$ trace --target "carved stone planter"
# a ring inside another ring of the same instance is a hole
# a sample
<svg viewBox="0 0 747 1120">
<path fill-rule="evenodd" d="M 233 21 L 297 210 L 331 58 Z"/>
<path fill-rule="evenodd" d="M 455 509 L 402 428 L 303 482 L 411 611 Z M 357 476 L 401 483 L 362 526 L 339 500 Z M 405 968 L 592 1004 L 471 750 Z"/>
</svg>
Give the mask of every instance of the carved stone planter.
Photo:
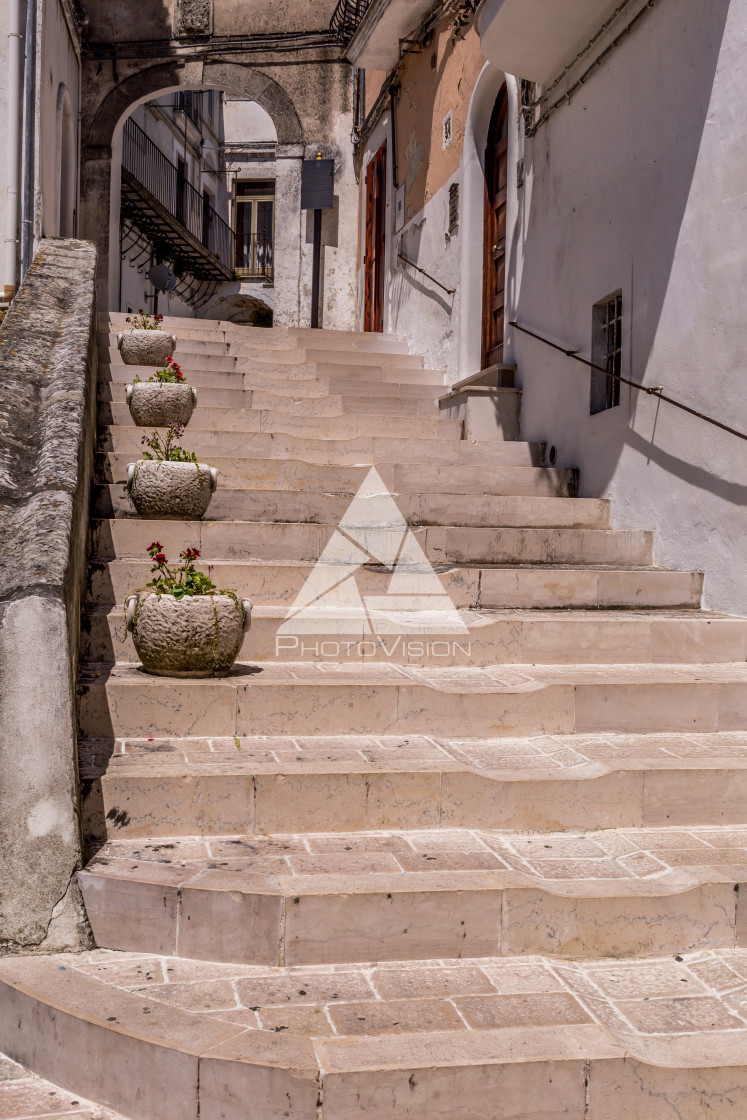
<svg viewBox="0 0 747 1120">
<path fill-rule="evenodd" d="M 218 483 L 218 470 L 207 465 L 169 461 L 143 460 L 128 466 L 126 487 L 139 516 L 144 519 L 198 520 L 204 516 Z"/>
<path fill-rule="evenodd" d="M 143 427 L 167 427 L 178 424 L 187 426 L 197 402 L 197 391 L 191 386 L 183 384 L 160 382 L 138 382 L 126 387 L 126 399 L 134 424 Z"/>
<path fill-rule="evenodd" d="M 252 604 L 250 599 L 242 599 L 239 604 L 229 595 L 188 596 L 178 600 L 171 595 L 157 595 L 151 592 L 140 592 L 128 597 L 125 604 L 127 630 L 132 633 L 135 648 L 146 671 L 155 675 L 194 678 L 227 675 L 239 653 L 244 634 L 250 627 Z"/>
<path fill-rule="evenodd" d="M 134 365 L 150 366 L 160 368 L 165 366 L 167 359 L 172 356 L 177 344 L 177 337 L 157 329 L 153 330 L 136 329 L 118 333 L 117 338 L 117 344 L 125 364 Z"/>
</svg>

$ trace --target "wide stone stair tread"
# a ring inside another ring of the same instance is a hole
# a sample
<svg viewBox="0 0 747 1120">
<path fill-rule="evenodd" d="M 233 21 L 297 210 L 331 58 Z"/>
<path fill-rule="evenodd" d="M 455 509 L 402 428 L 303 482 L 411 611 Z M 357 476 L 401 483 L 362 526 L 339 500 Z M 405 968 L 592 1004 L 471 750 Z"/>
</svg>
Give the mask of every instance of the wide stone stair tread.
<svg viewBox="0 0 747 1120">
<path fill-rule="evenodd" d="M 194 680 L 151 676 L 123 662 L 80 679 L 80 727 L 86 737 L 139 735 L 145 725 L 156 735 L 359 734 L 376 730 L 383 734 L 424 733 L 453 736 L 468 728 L 473 736 L 674 731 L 731 731 L 743 728 L 747 703 L 747 665 L 743 663 L 702 664 L 550 665 L 501 665 L 471 668 L 347 663 L 237 664 L 226 678 Z"/>
<path fill-rule="evenodd" d="M 98 560 L 128 557 L 141 559 L 154 537 L 162 542 L 167 554 L 178 555 L 186 544 L 199 549 L 203 560 L 292 559 L 315 562 L 320 558 L 337 526 L 337 522 L 289 521 L 211 521 L 141 520 L 133 518 L 95 518 L 91 519 L 92 546 L 91 559 Z M 414 526 L 412 531 L 429 562 L 437 564 L 480 565 L 486 563 L 512 566 L 518 563 L 544 564 L 554 567 L 557 561 L 573 564 L 580 553 L 589 567 L 599 563 L 627 566 L 645 566 L 651 562 L 653 533 L 646 530 L 622 530 L 573 526 L 508 526 L 499 530 L 458 524 Z"/>
<path fill-rule="evenodd" d="M 278 630 L 293 605 L 292 595 L 285 603 L 254 601 L 251 626 L 238 660 L 257 662 L 295 661 L 303 646 L 307 658 L 319 662 L 338 655 L 346 661 L 460 666 L 468 656 L 471 665 L 577 663 L 582 658 L 592 663 L 670 662 L 675 653 L 679 662 L 720 663 L 744 660 L 747 653 L 747 620 L 692 610 L 600 610 L 588 613 L 576 610 L 535 611 L 499 610 L 461 606 L 462 594 L 450 597 L 469 633 L 463 637 L 384 634 L 372 639 L 364 609 L 345 612 L 350 634 L 324 636 L 325 622 L 331 632 L 340 625 L 341 611 L 317 611 L 320 636 L 278 639 Z M 100 665 L 138 661 L 132 637 L 125 634 L 121 603 L 129 589 L 145 586 L 151 576 L 148 568 L 133 577 L 113 608 L 100 601 L 86 612 L 81 652 L 86 663 Z M 250 576 L 226 581 L 213 574 L 219 585 L 234 586 L 240 595 L 256 595 Z M 384 593 L 390 577 L 387 572 L 379 592 Z"/>
<path fill-rule="evenodd" d="M 420 467 L 398 467 L 391 464 L 380 464 L 376 469 L 396 501 L 398 493 L 447 494 L 574 496 L 576 472 L 569 469 L 526 465 L 504 466 L 500 472 L 480 466 Z M 262 490 L 272 485 L 297 492 L 316 491 L 328 494 L 354 496 L 370 470 L 370 465 L 350 466 L 319 465 L 298 459 L 246 458 L 227 458 L 219 456 L 212 458 L 210 465 L 219 470 L 220 486 Z M 131 456 L 110 452 L 97 455 L 97 477 L 103 482 L 124 484 Z"/>
<path fill-rule="evenodd" d="M 604 565 L 514 565 L 496 566 L 444 565 L 437 562 L 434 566 L 455 607 L 491 610 L 547 611 L 560 617 L 578 618 L 591 627 L 598 615 L 612 609 L 618 619 L 625 613 L 629 622 L 647 610 L 686 610 L 686 618 L 699 619 L 707 613 L 696 611 L 700 604 L 702 574 L 645 567 Z M 213 560 L 207 560 L 207 570 L 218 587 L 233 587 L 259 605 L 292 604 L 313 569 L 314 560 Z M 132 589 L 145 586 L 150 578 L 150 565 L 139 557 L 93 561 L 90 565 L 89 606 L 121 604 Z M 368 565 L 356 572 L 356 582 L 362 594 L 385 592 L 392 575 L 384 566 Z M 723 639 L 734 632 L 729 615 L 714 626 Z M 734 650 L 729 660 L 742 660 L 741 649 L 726 641 L 725 651 Z"/>
<path fill-rule="evenodd" d="M 600 499 L 509 495 L 422 494 L 416 493 L 397 493 L 396 505 L 410 527 L 459 525 L 478 529 L 512 527 L 528 528 L 563 527 L 609 529 L 609 502 Z M 330 537 L 351 504 L 349 495 L 333 495 L 311 490 L 235 488 L 221 484 L 211 500 L 209 512 L 211 521 L 310 523 L 327 525 Z M 99 485 L 94 510 L 94 516 L 138 519 L 137 511 L 119 483 Z M 359 507 L 359 527 L 375 529 L 370 520 L 376 514 L 363 503 Z"/>
<path fill-rule="evenodd" d="M 367 435 L 357 437 L 331 438 L 265 432 L 243 433 L 203 432 L 189 434 L 189 446 L 196 454 L 238 458 L 255 457 L 294 458 L 320 465 L 348 465 L 411 464 L 443 467 L 451 464 L 489 466 L 517 465 L 540 466 L 543 460 L 543 444 L 499 441 L 478 443 L 464 440 L 445 438 L 436 443 L 431 439 L 405 438 Z M 139 456 L 142 450 L 141 430 L 129 425 L 105 428 L 99 431 L 99 451 Z"/>
<path fill-rule="evenodd" d="M 252 737 L 91 739 L 79 741 L 84 833 L 90 845 L 99 846 L 109 837 L 167 837 L 227 831 L 256 834 L 429 828 L 578 829 L 740 825 L 747 791 L 747 732 L 681 734 L 531 737 L 490 739 L 368 736 L 258 736 Z"/>
<path fill-rule="evenodd" d="M 746 1093 L 733 1068 L 747 1064 L 747 1028 L 743 992 L 747 966 L 744 950 L 720 950 L 642 961 L 559 962 L 547 958 L 423 961 L 293 969 L 207 964 L 163 956 L 104 952 L 0 962 L 4 1035 L 11 1017 L 19 1024 L 16 1052 L 31 1055 L 44 1072 L 127 1112 L 135 1120 L 196 1120 L 238 1110 L 241 1102 L 262 1100 L 264 1116 L 287 1115 L 296 1120 L 334 1120 L 433 1117 L 432 1101 L 446 1100 L 450 1120 L 505 1116 L 500 1103 L 513 1099 L 538 1116 L 585 1115 L 592 1120 L 625 1120 L 651 1099 L 676 1099 L 681 1116 L 696 1120 L 704 1091 L 720 1115 L 737 1117 Z M 56 1042 L 64 1035 L 67 1054 Z"/>
<path fill-rule="evenodd" d="M 738 890 L 747 870 L 747 827 L 724 826 L 684 829 L 617 829 L 576 834 L 456 829 L 395 832 L 174 837 L 109 841 L 78 877 L 96 942 L 99 947 L 142 952 L 157 945 L 160 952 L 198 959 L 291 965 L 371 960 L 522 955 L 543 952 L 563 958 L 628 957 L 743 945 L 745 936 L 738 910 Z"/>
</svg>

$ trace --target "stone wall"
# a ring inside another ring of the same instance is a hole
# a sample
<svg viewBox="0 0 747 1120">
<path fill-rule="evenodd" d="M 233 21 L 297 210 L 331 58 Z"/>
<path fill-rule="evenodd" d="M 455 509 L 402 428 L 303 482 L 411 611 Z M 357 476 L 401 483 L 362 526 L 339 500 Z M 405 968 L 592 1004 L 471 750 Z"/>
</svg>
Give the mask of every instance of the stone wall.
<svg viewBox="0 0 747 1120">
<path fill-rule="evenodd" d="M 3 868 L 0 896 L 0 952 L 54 951 L 84 946 L 90 937 L 75 877 L 81 858 L 76 770 L 75 693 L 81 600 L 84 593 L 89 492 L 95 439 L 96 355 L 94 291 L 95 251 L 90 244 L 72 240 L 44 240 L 0 331 L 0 624 L 0 859 Z"/>
</svg>

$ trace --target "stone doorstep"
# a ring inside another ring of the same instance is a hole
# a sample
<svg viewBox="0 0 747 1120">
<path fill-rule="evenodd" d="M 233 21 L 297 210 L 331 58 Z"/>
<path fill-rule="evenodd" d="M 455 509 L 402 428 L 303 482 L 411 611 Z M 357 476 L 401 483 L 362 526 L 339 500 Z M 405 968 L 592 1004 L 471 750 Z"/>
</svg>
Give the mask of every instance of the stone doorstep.
<svg viewBox="0 0 747 1120">
<path fill-rule="evenodd" d="M 575 471 L 568 469 L 527 465 L 505 466 L 499 471 L 477 466 L 423 467 L 382 464 L 376 468 L 396 500 L 399 492 L 458 494 L 501 495 L 552 497 L 575 496 Z M 318 490 L 327 494 L 347 495 L 351 501 L 366 476 L 371 466 L 341 466 L 308 463 L 298 459 L 242 458 L 229 459 L 221 456 L 211 458 L 211 465 L 218 469 L 220 476 L 219 486 L 265 490 L 269 485 L 297 491 Z M 114 453 L 97 455 L 97 477 L 104 482 L 124 484 L 132 457 Z"/>
<path fill-rule="evenodd" d="M 485 495 L 398 493 L 396 507 L 411 527 L 427 525 L 450 526 L 457 524 L 475 528 L 559 528 L 608 529 L 610 520 L 610 502 L 604 499 L 506 495 Z M 211 521 L 295 523 L 311 522 L 326 525 L 330 536 L 345 515 L 352 500 L 350 495 L 336 495 L 319 491 L 278 488 L 259 489 L 235 488 L 220 484 L 209 506 Z M 122 484 L 110 483 L 99 487 L 95 510 L 97 516 L 139 519 L 136 511 Z M 375 527 L 379 496 L 371 500 L 359 499 L 360 525 L 367 526 L 366 506 L 371 512 L 371 522 Z"/>
<path fill-rule="evenodd" d="M 236 666 L 226 678 L 195 680 L 151 676 L 125 663 L 79 681 L 79 720 L 83 737 L 142 736 L 147 729 L 155 736 L 217 736 L 271 734 L 410 734 L 461 735 L 467 727 L 471 736 L 733 731 L 747 726 L 747 664 L 501 665 L 486 668 L 422 667 L 377 663 L 365 664 L 297 663 Z"/>
<path fill-rule="evenodd" d="M 530 612 L 461 609 L 460 615 L 470 633 L 463 638 L 391 634 L 372 639 L 362 615 L 358 624 L 358 635 L 327 635 L 320 624 L 320 634 L 300 636 L 296 642 L 278 635 L 278 629 L 286 617 L 290 604 L 254 604 L 251 631 L 245 636 L 239 661 L 280 662 L 296 661 L 303 647 L 307 659 L 318 663 L 333 660 L 356 663 L 374 662 L 439 666 L 488 666 L 498 664 L 596 664 L 669 663 L 676 657 L 678 663 L 723 663 L 747 660 L 747 620 L 698 612 L 677 612 L 670 619 L 665 612 L 580 611 Z M 130 634 L 123 643 L 122 605 L 110 609 L 88 610 L 82 636 L 82 659 L 96 665 L 113 665 L 116 661 L 133 664 L 139 661 Z M 150 576 L 147 570 L 141 582 L 130 582 L 130 587 L 144 586 Z"/>
<path fill-rule="evenodd" d="M 451 465 L 489 467 L 542 465 L 544 444 L 503 442 L 477 443 L 447 438 L 436 443 L 430 439 L 377 436 L 344 439 L 294 435 L 286 433 L 219 433 L 194 430 L 185 441 L 199 456 L 242 458 L 300 459 L 313 465 L 332 466 L 336 465 L 367 466 L 386 464 L 397 466 L 437 467 L 444 469 Z M 99 434 L 99 453 L 115 452 L 137 458 L 141 452 L 141 430 L 130 425 L 110 427 Z"/>
<path fill-rule="evenodd" d="M 211 352 L 188 344 L 181 348 L 178 343 L 173 358 L 186 372 L 192 368 L 207 370 L 236 367 L 237 362 L 244 368 L 275 368 L 292 370 L 296 367 L 310 366 L 319 369 L 328 369 L 340 376 L 343 370 L 350 370 L 353 376 L 364 371 L 371 371 L 376 378 L 384 370 L 395 370 L 403 374 L 409 371 L 421 372 L 426 368 L 422 357 L 384 351 L 299 349 L 273 349 L 267 350 L 239 345 Z M 100 351 L 102 358 L 111 368 L 136 369 L 133 364 L 126 363 L 114 344 L 107 350 Z M 441 393 L 445 391 L 444 370 L 429 369 L 430 379 L 440 387 Z"/>
<path fill-rule="evenodd" d="M 96 561 L 131 558 L 142 559 L 150 542 L 157 538 L 164 545 L 167 555 L 178 555 L 186 544 L 201 550 L 203 561 L 290 560 L 317 562 L 338 525 L 309 522 L 175 521 L 143 521 L 133 518 L 95 519 L 91 520 L 91 558 Z M 645 566 L 651 563 L 653 535 L 650 531 L 547 527 L 543 528 L 509 527 L 500 530 L 460 526 L 426 526 L 411 530 L 431 564 L 465 564 L 472 567 L 484 564 L 529 565 L 547 564 L 549 570 L 558 564 L 594 567 L 598 564 L 618 566 Z"/>
<path fill-rule="evenodd" d="M 199 432 L 251 435 L 260 432 L 273 432 L 321 438 L 356 438 L 360 436 L 376 436 L 427 439 L 461 439 L 461 422 L 431 417 L 347 413 L 331 417 L 310 415 L 302 412 L 298 415 L 277 408 L 261 409 L 240 409 L 198 406 L 189 422 L 190 437 Z M 99 427 L 134 427 L 127 405 L 115 404 L 99 405 Z M 135 429 L 139 439 L 141 429 Z"/>
<path fill-rule="evenodd" d="M 108 839 L 169 837 L 228 832 L 250 834 L 341 832 L 402 829 L 487 828 L 549 830 L 741 825 L 747 791 L 747 734 L 580 737 L 567 736 L 492 740 L 439 740 L 415 736 L 408 739 L 336 736 L 327 738 L 255 737 L 216 739 L 80 740 L 79 747 L 85 837 L 96 846 Z"/>
<path fill-rule="evenodd" d="M 577 618 L 571 611 L 588 610 L 587 623 L 598 616 L 598 612 L 614 611 L 613 618 L 628 624 L 648 610 L 686 610 L 682 621 L 712 619 L 724 638 L 738 628 L 741 621 L 730 617 L 718 618 L 701 611 L 694 617 L 690 611 L 699 607 L 702 574 L 651 568 L 528 566 L 485 567 L 436 565 L 440 581 L 456 608 L 507 611 L 547 611 L 548 617 Z M 290 608 L 314 567 L 313 561 L 213 561 L 203 564 L 218 587 L 231 587 L 252 599 L 255 605 Z M 88 610 L 97 611 L 121 604 L 132 589 L 146 585 L 150 578 L 150 564 L 140 559 L 113 559 L 89 564 Z M 363 568 L 356 573 L 356 582 L 362 595 L 384 593 L 392 575 L 387 569 Z M 671 655 L 657 659 L 676 661 L 680 654 L 674 650 Z M 529 621 L 523 613 L 510 617 L 517 622 Z M 742 660 L 741 652 L 730 653 L 727 660 Z M 734 648 L 727 641 L 727 652 Z M 655 630 L 674 628 L 655 626 Z"/>
</svg>

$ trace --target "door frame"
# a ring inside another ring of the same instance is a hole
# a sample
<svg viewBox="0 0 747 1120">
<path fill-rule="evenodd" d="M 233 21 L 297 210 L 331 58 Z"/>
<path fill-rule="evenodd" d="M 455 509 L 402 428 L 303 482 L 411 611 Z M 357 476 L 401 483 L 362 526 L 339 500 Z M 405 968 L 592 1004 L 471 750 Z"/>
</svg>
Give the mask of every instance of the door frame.
<svg viewBox="0 0 747 1120">
<path fill-rule="evenodd" d="M 387 244 L 387 141 L 385 140 L 373 155 L 366 168 L 364 205 L 364 256 L 363 263 L 364 303 L 363 328 L 365 332 L 384 332 L 384 287 Z"/>
<path fill-rule="evenodd" d="M 504 362 L 508 244 L 508 149 L 510 121 L 507 82 L 499 90 L 493 109 L 487 135 L 484 159 L 484 222 L 483 245 L 483 282 L 481 348 L 481 368 L 486 369 Z M 503 300 L 502 309 L 503 321 L 500 332 L 500 338 L 494 337 L 493 317 L 494 313 L 493 285 L 496 260 L 496 249 L 500 242 L 495 229 L 495 213 L 499 195 L 504 193 L 504 236 L 502 241 L 503 273 Z M 495 166 L 492 150 L 497 138 L 505 130 L 504 152 L 505 170 L 503 189 L 493 181 Z"/>
<path fill-rule="evenodd" d="M 508 152 L 507 236 L 506 319 L 511 319 L 515 305 L 522 264 L 522 245 L 520 223 L 521 192 L 517 186 L 517 163 L 523 153 L 519 115 L 518 82 L 490 62 L 486 62 L 476 82 L 467 116 L 463 154 L 462 193 L 463 202 L 460 226 L 461 249 L 457 314 L 459 326 L 458 353 L 458 380 L 481 371 L 482 365 L 482 326 L 484 217 L 485 195 L 484 160 L 489 126 L 496 99 L 504 81 L 507 87 L 509 111 Z M 512 362 L 513 341 L 509 331 L 504 349 L 504 362 Z"/>
</svg>

